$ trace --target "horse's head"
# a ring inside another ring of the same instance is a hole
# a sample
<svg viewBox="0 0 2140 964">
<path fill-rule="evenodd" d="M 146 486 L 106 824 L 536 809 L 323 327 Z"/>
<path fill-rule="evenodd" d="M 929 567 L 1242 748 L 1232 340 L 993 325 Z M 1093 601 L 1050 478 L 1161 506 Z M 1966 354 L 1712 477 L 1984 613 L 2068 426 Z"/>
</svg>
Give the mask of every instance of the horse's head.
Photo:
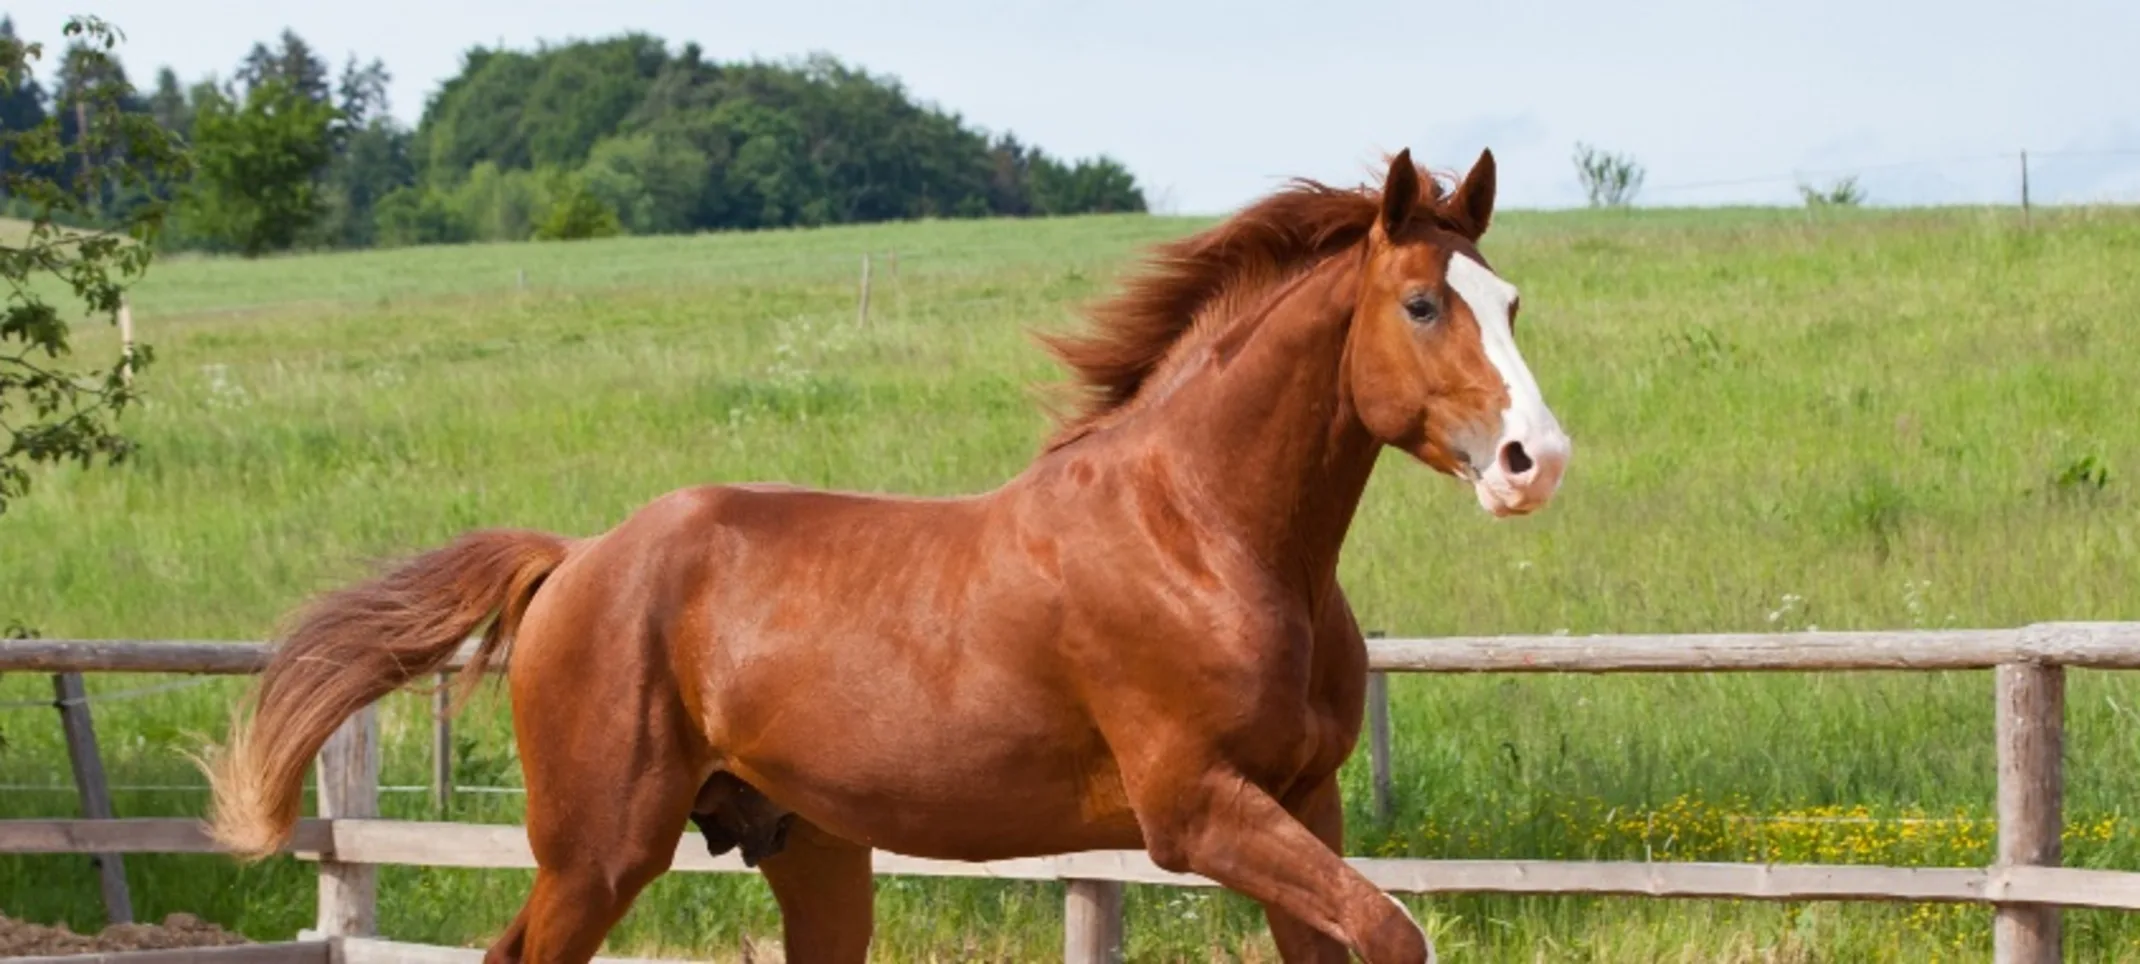
<svg viewBox="0 0 2140 964">
<path fill-rule="evenodd" d="M 1495 171 L 1491 151 L 1484 152 L 1454 192 L 1424 204 L 1420 173 L 1405 150 L 1392 161 L 1383 189 L 1379 217 L 1369 234 L 1365 268 L 1346 354 L 1348 389 L 1363 423 L 1380 442 L 1403 449 L 1437 470 L 1472 483 L 1482 506 L 1497 516 L 1522 515 L 1544 506 L 1555 495 L 1572 446 L 1544 399 L 1513 339 L 1519 302 L 1517 289 L 1489 268 L 1475 246 L 1489 223 L 1494 201 Z"/>
</svg>

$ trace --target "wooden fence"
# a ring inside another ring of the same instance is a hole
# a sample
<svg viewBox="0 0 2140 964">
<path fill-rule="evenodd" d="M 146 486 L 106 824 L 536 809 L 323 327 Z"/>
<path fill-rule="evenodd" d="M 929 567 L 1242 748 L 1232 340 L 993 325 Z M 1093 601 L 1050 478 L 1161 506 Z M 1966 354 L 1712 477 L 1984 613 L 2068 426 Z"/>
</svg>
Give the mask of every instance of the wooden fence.
<svg viewBox="0 0 2140 964">
<path fill-rule="evenodd" d="M 1684 898 L 1954 902 L 1995 906 L 1995 959 L 2002 964 L 2036 964 L 2061 960 L 2060 907 L 2140 910 L 2140 873 L 2062 867 L 2064 669 L 2140 669 L 2140 623 L 2052 623 L 2014 629 L 1620 636 L 1375 639 L 1370 642 L 1375 693 L 1387 694 L 1381 673 L 1993 670 L 1997 755 L 1997 860 L 1989 867 L 1905 868 L 1855 865 L 1350 858 L 1370 879 L 1391 892 L 1625 895 Z M 303 821 L 286 850 L 320 865 L 318 926 L 295 942 L 247 949 L 113 955 L 146 964 L 185 961 L 465 962 L 481 958 L 477 951 L 397 943 L 376 938 L 374 867 L 386 864 L 482 868 L 531 868 L 534 862 L 521 826 L 378 820 L 379 739 L 376 712 L 356 714 L 329 742 L 319 758 L 319 816 Z M 1160 870 L 1141 851 L 1084 853 L 987 863 L 944 862 L 877 853 L 878 874 L 1065 881 L 1065 958 L 1074 964 L 1120 960 L 1123 942 L 1122 889 L 1126 883 L 1209 888 L 1208 879 Z M 0 671 L 249 674 L 263 666 L 267 650 L 256 643 L 31 640 L 0 644 Z M 109 854 L 214 852 L 197 820 L 98 818 L 0 821 L 0 852 Z M 746 872 L 737 854 L 714 859 L 688 834 L 678 841 L 675 872 Z M 1370 749 L 1378 798 L 1388 791 L 1387 708 L 1370 707 Z"/>
</svg>

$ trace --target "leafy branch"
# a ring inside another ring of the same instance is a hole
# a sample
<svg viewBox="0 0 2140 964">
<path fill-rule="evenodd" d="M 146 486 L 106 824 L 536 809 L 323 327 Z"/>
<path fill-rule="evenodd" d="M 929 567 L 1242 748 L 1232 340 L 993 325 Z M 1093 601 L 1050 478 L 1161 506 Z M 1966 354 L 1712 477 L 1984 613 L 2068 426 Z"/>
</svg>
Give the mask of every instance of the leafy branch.
<svg viewBox="0 0 2140 964">
<path fill-rule="evenodd" d="M 123 35 L 115 27 L 96 17 L 76 16 L 66 22 L 61 108 L 25 130 L 0 130 L 0 188 L 11 207 L 33 212 L 25 238 L 0 238 L 0 278 L 6 281 L 6 299 L 0 325 L 0 514 L 30 490 L 30 466 L 38 463 L 122 461 L 134 448 L 114 427 L 120 414 L 139 399 L 129 377 L 151 363 L 153 353 L 143 345 L 123 348 L 108 366 L 69 367 L 71 323 L 46 294 L 55 279 L 88 316 L 115 322 L 127 288 L 146 272 L 165 224 L 168 203 L 156 195 L 160 186 L 181 182 L 192 172 L 189 154 L 180 140 L 134 106 L 135 93 L 111 52 Z M 45 56 L 44 45 L 0 36 L 0 94 L 11 94 L 32 78 L 31 65 Z M 77 122 L 70 142 L 61 119 L 71 111 Z"/>
</svg>

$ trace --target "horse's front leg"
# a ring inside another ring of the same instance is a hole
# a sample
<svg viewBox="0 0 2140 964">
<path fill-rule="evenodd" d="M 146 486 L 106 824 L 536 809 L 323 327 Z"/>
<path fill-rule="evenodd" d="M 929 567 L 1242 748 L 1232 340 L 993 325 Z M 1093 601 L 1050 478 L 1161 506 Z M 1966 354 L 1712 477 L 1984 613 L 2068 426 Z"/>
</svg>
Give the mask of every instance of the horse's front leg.
<svg viewBox="0 0 2140 964">
<path fill-rule="evenodd" d="M 1356 746 L 1365 709 L 1367 656 L 1363 636 L 1341 589 L 1321 614 L 1311 680 L 1310 713 L 1323 724 L 1311 730 L 1322 743 L 1300 782 L 1286 791 L 1280 803 L 1332 852 L 1343 855 L 1345 820 L 1338 772 Z M 1262 906 L 1279 955 L 1288 964 L 1348 964 L 1351 955 L 1344 943 L 1287 913 L 1280 905 L 1266 903 Z"/>
<path fill-rule="evenodd" d="M 1342 939 L 1322 932 L 1290 914 L 1280 905 L 1266 902 L 1263 906 L 1269 928 L 1282 961 L 1288 964 L 1349 964 L 1350 952 Z M 1284 801 L 1287 810 L 1333 853 L 1342 854 L 1344 822 L 1342 799 L 1337 777 L 1333 772 L 1315 784 L 1297 791 Z"/>
<path fill-rule="evenodd" d="M 1206 743 L 1182 740 L 1146 757 L 1151 763 L 1124 777 L 1153 861 L 1166 870 L 1198 874 L 1257 901 L 1296 925 L 1279 940 L 1320 955 L 1328 945 L 1304 939 L 1302 928 L 1348 947 L 1368 964 L 1428 964 L 1436 959 L 1430 940 L 1408 911 L 1340 857 L 1336 849 L 1265 790 L 1228 764 Z M 1325 834 L 1333 832 L 1327 803 L 1316 801 L 1304 809 Z"/>
</svg>

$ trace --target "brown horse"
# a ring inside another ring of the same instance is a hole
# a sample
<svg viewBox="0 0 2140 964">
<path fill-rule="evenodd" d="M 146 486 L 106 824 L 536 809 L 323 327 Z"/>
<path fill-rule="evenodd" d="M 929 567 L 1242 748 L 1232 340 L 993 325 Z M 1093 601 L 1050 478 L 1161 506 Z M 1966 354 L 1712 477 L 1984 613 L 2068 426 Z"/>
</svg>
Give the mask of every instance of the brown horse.
<svg viewBox="0 0 2140 964">
<path fill-rule="evenodd" d="M 1091 393 L 1025 471 L 987 494 L 928 499 L 755 486 L 697 486 L 665 495 L 601 536 L 577 540 L 529 531 L 480 530 L 310 605 L 273 658 L 227 749 L 212 760 L 215 836 L 238 855 L 261 856 L 285 842 L 298 815 L 304 772 L 330 732 L 358 708 L 440 667 L 468 635 L 484 627 L 479 663 L 513 642 L 507 676 L 526 787 L 526 829 L 539 867 L 530 899 L 490 951 L 492 961 L 587 961 L 644 886 L 664 872 L 689 819 L 716 852 L 741 845 L 777 897 L 790 961 L 863 961 L 873 932 L 871 849 L 962 861 L 1142 847 L 1160 868 L 1198 874 L 1260 902 L 1286 961 L 1431 961 L 1432 945 L 1408 912 L 1340 858 L 1342 811 L 1336 774 L 1356 742 L 1365 689 L 1365 644 L 1336 578 L 1340 548 L 1381 449 L 1389 445 L 1471 485 L 1496 516 L 1533 512 L 1556 492 L 1570 448 L 1512 341 L 1518 296 L 1476 250 L 1494 207 L 1490 151 L 1448 192 L 1401 152 L 1377 191 L 1294 182 L 1206 232 L 1161 247 L 1150 270 L 1097 310 L 1092 333 L 1048 341 Z"/>
</svg>

